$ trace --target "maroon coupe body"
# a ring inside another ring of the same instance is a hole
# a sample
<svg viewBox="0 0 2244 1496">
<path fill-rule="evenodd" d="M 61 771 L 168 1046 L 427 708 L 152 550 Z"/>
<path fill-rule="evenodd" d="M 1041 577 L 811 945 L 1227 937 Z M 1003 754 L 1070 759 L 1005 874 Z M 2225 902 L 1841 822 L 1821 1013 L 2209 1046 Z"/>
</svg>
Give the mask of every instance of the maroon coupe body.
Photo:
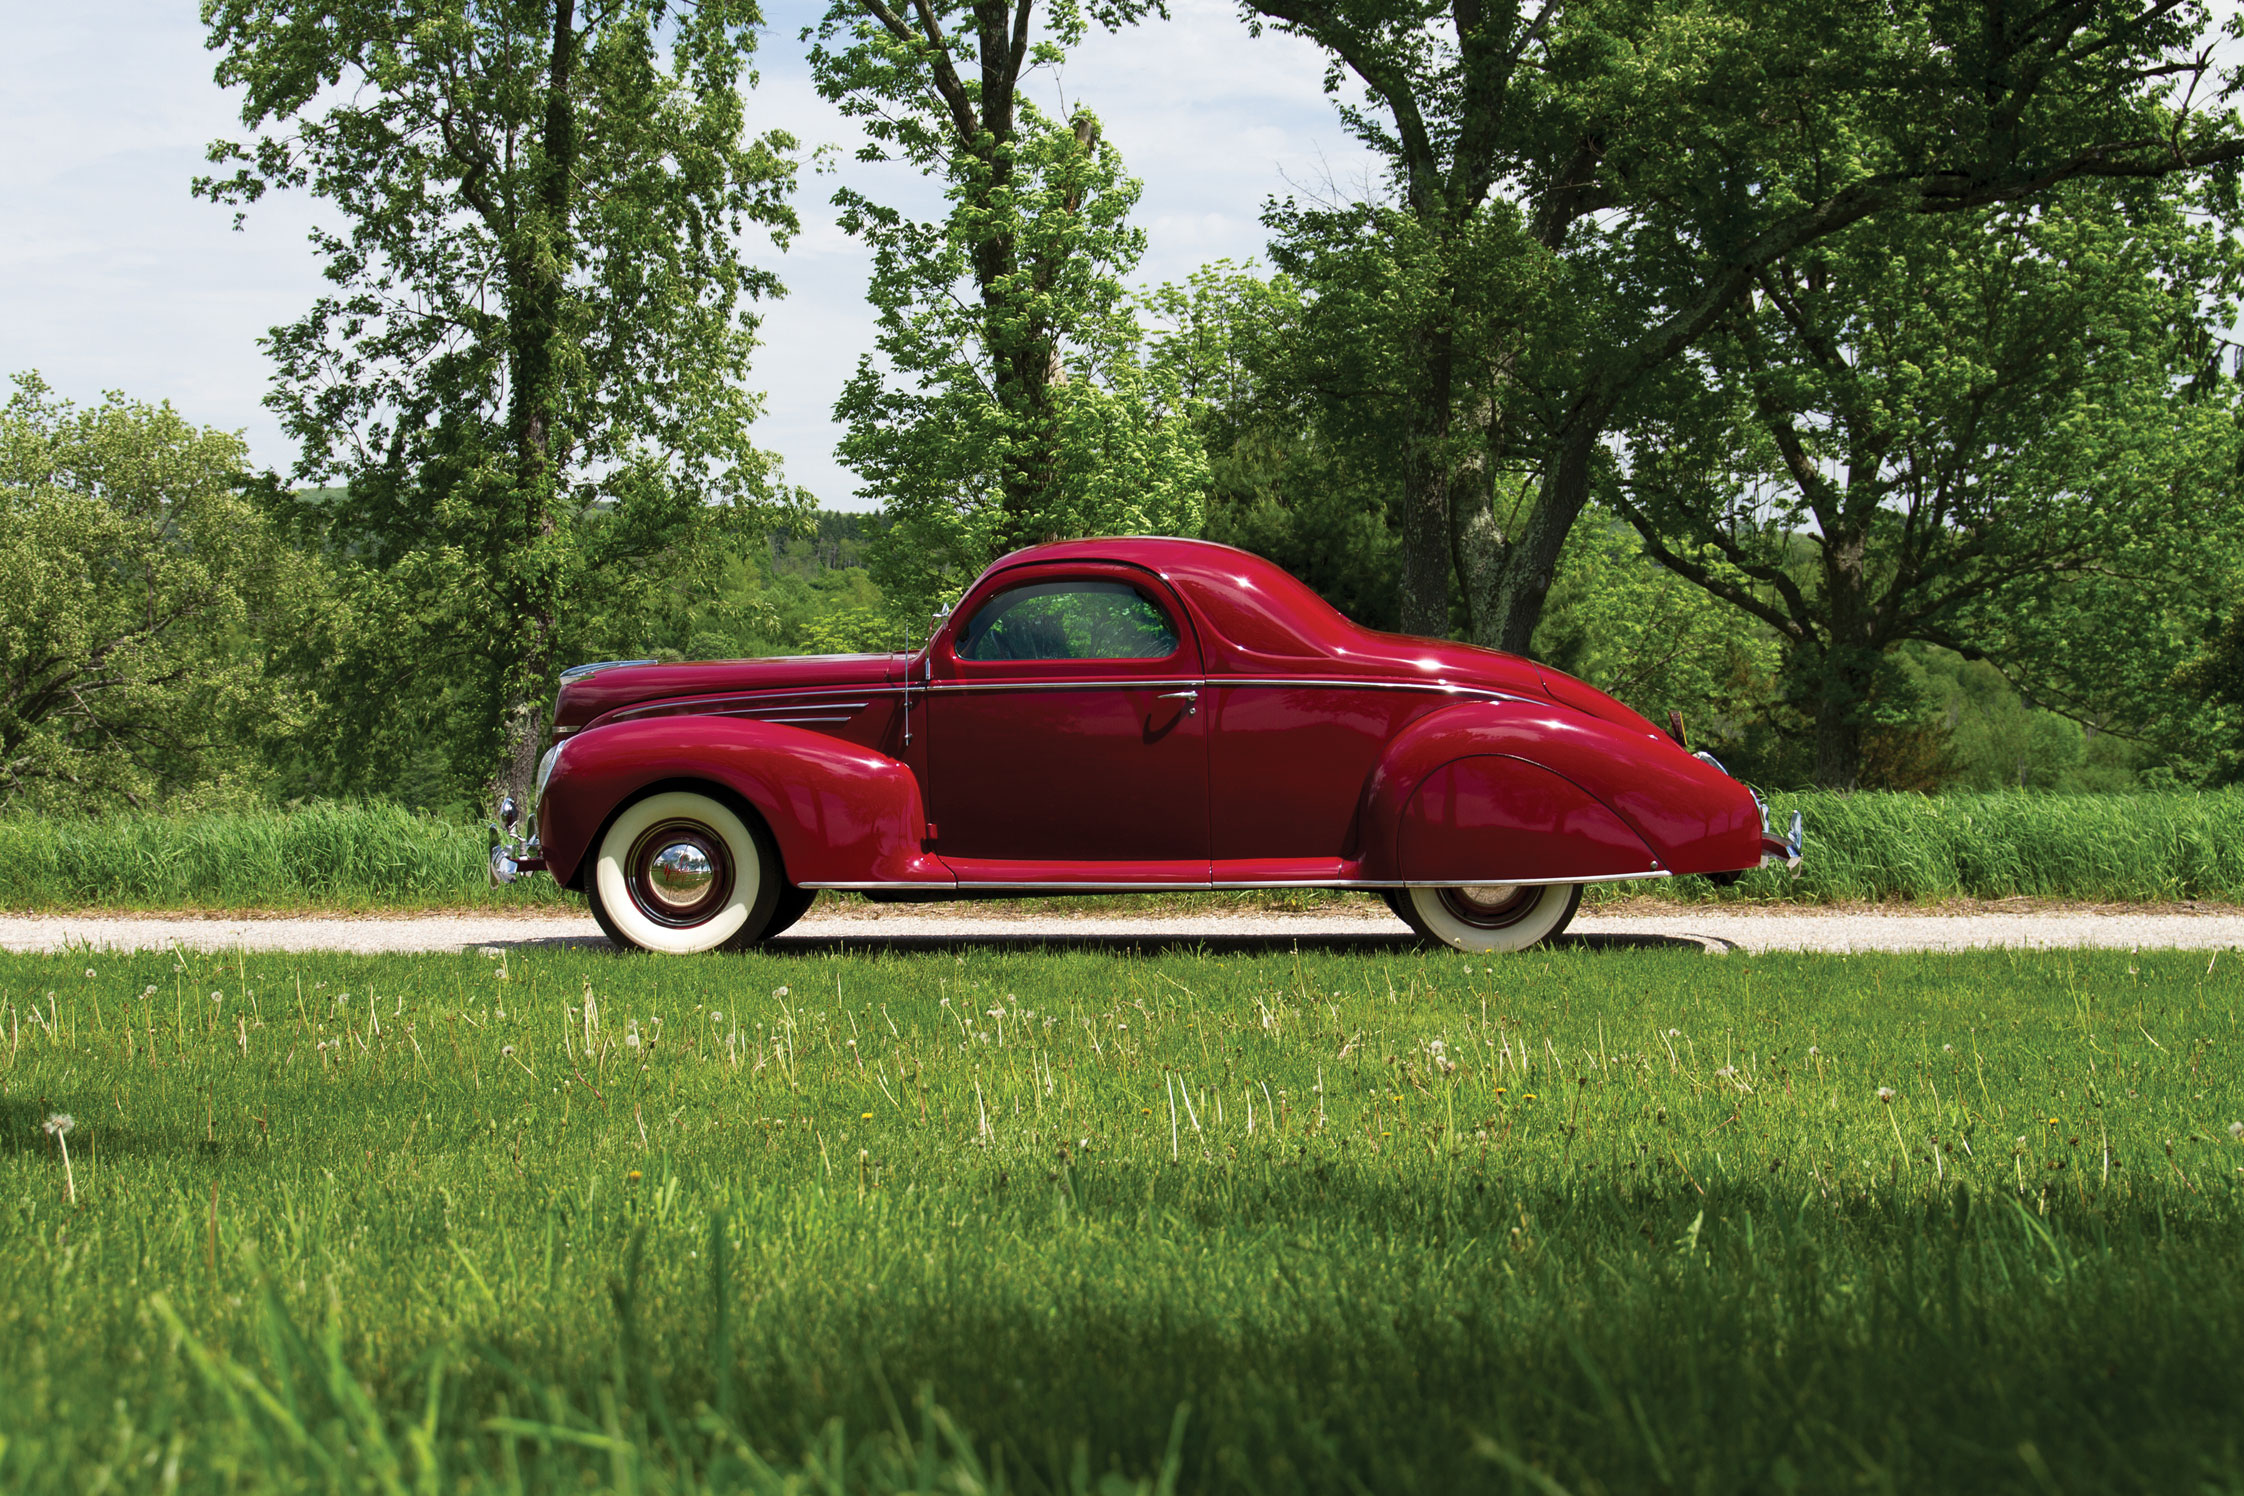
<svg viewBox="0 0 2244 1496">
<path fill-rule="evenodd" d="M 1498 890 L 1514 903 L 1549 885 L 1739 871 L 1799 849 L 1767 834 L 1763 806 L 1747 787 L 1608 695 L 1520 656 L 1358 628 L 1276 565 L 1232 548 L 1181 539 L 1129 538 L 1040 545 L 993 563 L 916 653 L 585 667 L 563 683 L 534 822 L 546 871 L 591 895 L 612 936 L 655 949 L 695 948 L 691 918 L 719 882 L 770 884 L 761 901 L 783 911 L 823 888 L 920 897 L 1103 890 L 1306 887 L 1382 889 L 1410 920 L 1409 889 Z M 726 847 L 724 826 L 680 841 L 695 796 L 729 809 L 761 852 Z M 668 807 L 626 847 L 613 834 L 633 803 L 662 794 Z M 773 917 L 749 907 L 724 944 L 773 932 Z M 637 915 L 672 934 L 640 939 Z M 594 866 L 604 855 L 614 863 L 604 889 Z"/>
</svg>

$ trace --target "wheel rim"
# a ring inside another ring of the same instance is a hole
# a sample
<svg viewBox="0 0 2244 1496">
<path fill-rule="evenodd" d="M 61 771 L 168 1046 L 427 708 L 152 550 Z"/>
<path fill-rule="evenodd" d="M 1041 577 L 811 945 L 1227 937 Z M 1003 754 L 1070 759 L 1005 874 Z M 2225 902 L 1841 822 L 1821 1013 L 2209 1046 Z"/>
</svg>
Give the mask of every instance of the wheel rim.
<svg viewBox="0 0 2244 1496">
<path fill-rule="evenodd" d="M 624 862 L 625 882 L 635 907 L 651 920 L 674 929 L 702 924 L 729 904 L 736 876 L 725 840 L 712 829 L 693 821 L 669 820 L 653 826 L 636 838 Z"/>
<path fill-rule="evenodd" d="M 1537 907 L 1545 890 L 1542 885 L 1472 885 L 1440 889 L 1439 901 L 1447 912 L 1462 922 L 1477 929 L 1497 930 L 1515 926 Z"/>
</svg>

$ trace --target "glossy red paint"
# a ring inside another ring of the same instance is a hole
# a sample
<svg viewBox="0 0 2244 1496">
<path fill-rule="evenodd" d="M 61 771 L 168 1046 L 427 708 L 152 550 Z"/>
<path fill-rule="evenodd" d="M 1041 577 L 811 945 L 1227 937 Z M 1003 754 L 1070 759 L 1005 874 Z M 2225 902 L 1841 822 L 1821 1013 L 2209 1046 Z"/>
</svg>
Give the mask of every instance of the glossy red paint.
<svg viewBox="0 0 2244 1496">
<path fill-rule="evenodd" d="M 1280 886 L 1591 879 L 1752 868 L 1765 850 L 1754 796 L 1616 700 L 1532 661 L 1471 646 L 1378 633 L 1350 623 L 1277 566 L 1246 553 L 1193 540 L 1127 538 L 1039 546 L 995 562 L 920 652 L 610 668 L 566 684 L 556 705 L 556 735 L 568 738 L 539 811 L 543 851 L 557 877 L 572 882 L 601 826 L 629 798 L 662 784 L 717 785 L 764 816 L 794 884 L 897 887 Z M 1161 611 L 1175 642 L 1159 659 L 972 659 L 960 647 L 983 606 L 1013 588 L 1053 580 L 1119 582 Z"/>
<path fill-rule="evenodd" d="M 1655 875 L 1658 862 L 1645 842 L 1605 805 L 1557 773 L 1514 756 L 1481 755 L 1448 762 L 1423 779 L 1412 795 L 1398 826 L 1396 871 L 1413 883 L 1441 883 L 1621 879 Z"/>
<path fill-rule="evenodd" d="M 1196 881 L 1205 881 L 1209 848 L 1206 720 L 1195 708 L 1202 666 L 1191 622 L 1169 589 L 1137 568 L 1081 564 L 1008 566 L 974 586 L 930 646 L 926 715 L 928 747 L 927 792 L 944 860 L 979 859 L 1024 865 L 1020 879 L 1042 881 L 1036 864 L 1199 863 Z M 1176 649 L 1160 658 L 991 660 L 962 658 L 957 647 L 981 610 L 1018 588 L 1088 580 L 1122 584 L 1162 613 L 1174 634 Z M 1063 880 L 1081 875 L 1072 866 L 1050 872 Z"/>
<path fill-rule="evenodd" d="M 789 883 L 950 883 L 951 872 L 922 848 L 923 807 L 917 781 L 907 768 L 887 756 L 799 727 L 714 717 L 669 717 L 591 728 L 565 743 L 539 806 L 539 829 L 548 868 L 563 885 L 575 886 L 587 854 L 615 810 L 657 787 L 714 786 L 748 805 L 763 818 L 778 846 Z"/>
</svg>

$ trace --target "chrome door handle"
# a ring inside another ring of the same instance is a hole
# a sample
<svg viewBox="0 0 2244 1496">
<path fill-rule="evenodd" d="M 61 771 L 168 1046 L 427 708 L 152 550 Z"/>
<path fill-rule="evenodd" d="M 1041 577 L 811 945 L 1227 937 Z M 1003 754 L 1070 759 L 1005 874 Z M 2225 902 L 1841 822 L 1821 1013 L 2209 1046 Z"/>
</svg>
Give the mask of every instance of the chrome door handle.
<svg viewBox="0 0 2244 1496">
<path fill-rule="evenodd" d="M 1181 715 L 1188 716 L 1196 715 L 1198 689 L 1160 693 L 1156 699 L 1184 701 L 1186 704 Z"/>
</svg>

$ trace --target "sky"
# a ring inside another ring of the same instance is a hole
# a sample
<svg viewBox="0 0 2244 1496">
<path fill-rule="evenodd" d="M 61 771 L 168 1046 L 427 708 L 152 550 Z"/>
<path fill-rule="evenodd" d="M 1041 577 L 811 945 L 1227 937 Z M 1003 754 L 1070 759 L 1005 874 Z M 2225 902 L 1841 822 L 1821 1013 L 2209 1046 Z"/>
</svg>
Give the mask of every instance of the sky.
<svg viewBox="0 0 2244 1496">
<path fill-rule="evenodd" d="M 109 390 L 171 404 L 194 423 L 244 432 L 255 464 L 287 470 L 297 454 L 262 403 L 271 369 L 258 338 L 301 313 L 326 285 L 305 236 L 315 224 L 343 228 L 338 214 L 304 194 L 267 195 L 236 233 L 231 211 L 189 196 L 208 141 L 240 134 L 237 99 L 215 86 L 194 0 L 0 0 L 12 60 L 0 116 L 0 375 L 36 369 L 60 396 L 88 404 Z M 1262 207 L 1271 196 L 1358 196 L 1376 171 L 1370 157 L 1340 126 L 1322 89 L 1323 59 L 1305 43 L 1271 34 L 1253 39 L 1225 0 L 1171 0 L 1171 19 L 1087 39 L 1061 72 L 1034 75 L 1031 96 L 1049 110 L 1088 104 L 1144 189 L 1135 220 L 1150 237 L 1139 281 L 1178 280 L 1209 260 L 1254 261 L 1263 253 Z M 841 146 L 832 174 L 805 173 L 795 201 L 804 229 L 785 253 L 752 239 L 751 256 L 780 274 L 789 295 L 767 307 L 752 382 L 767 398 L 755 436 L 824 507 L 861 508 L 853 476 L 835 461 L 831 405 L 874 335 L 864 293 L 869 258 L 836 224 L 828 199 L 842 182 L 903 206 L 933 201 L 926 184 L 902 167 L 866 168 L 849 159 L 855 130 L 812 91 L 798 35 L 824 5 L 774 0 L 748 107 L 752 130 L 785 127 L 805 143 Z"/>
</svg>

